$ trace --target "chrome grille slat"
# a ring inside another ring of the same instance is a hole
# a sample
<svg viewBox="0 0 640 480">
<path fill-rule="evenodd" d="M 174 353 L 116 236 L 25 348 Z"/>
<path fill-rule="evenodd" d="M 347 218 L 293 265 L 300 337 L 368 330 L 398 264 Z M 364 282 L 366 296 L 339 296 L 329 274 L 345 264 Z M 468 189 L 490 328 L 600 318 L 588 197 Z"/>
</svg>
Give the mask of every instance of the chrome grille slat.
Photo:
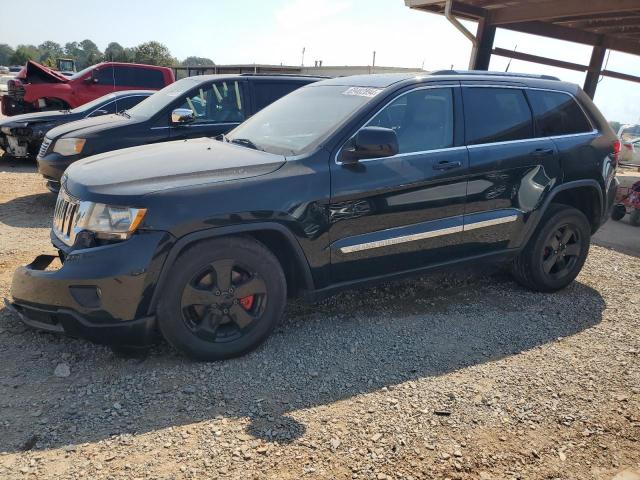
<svg viewBox="0 0 640 480">
<path fill-rule="evenodd" d="M 51 144 L 51 140 L 49 138 L 45 137 L 43 141 L 39 150 L 38 156 L 40 157 L 44 157 L 46 155 Z"/>
<path fill-rule="evenodd" d="M 79 209 L 80 202 L 70 196 L 62 188 L 56 202 L 52 224 L 53 230 L 56 236 L 67 245 L 71 245 L 75 242 L 76 230 L 75 228 Z"/>
</svg>

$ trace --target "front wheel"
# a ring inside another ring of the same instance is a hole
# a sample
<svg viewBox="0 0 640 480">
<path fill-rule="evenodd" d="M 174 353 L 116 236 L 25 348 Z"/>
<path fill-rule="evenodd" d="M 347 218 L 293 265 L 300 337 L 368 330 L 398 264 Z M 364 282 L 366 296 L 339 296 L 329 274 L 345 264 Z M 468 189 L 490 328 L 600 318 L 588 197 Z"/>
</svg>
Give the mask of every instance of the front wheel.
<svg viewBox="0 0 640 480">
<path fill-rule="evenodd" d="M 267 338 L 281 317 L 286 303 L 286 279 L 277 258 L 261 243 L 246 237 L 226 237 L 196 244 L 176 259 L 158 307 L 158 324 L 163 336 L 174 348 L 195 359 L 209 361 L 235 357 L 253 350 Z"/>
<path fill-rule="evenodd" d="M 564 288 L 576 278 L 583 266 L 589 251 L 591 231 L 589 222 L 582 212 L 569 206 L 558 204 L 552 204 L 544 216 L 536 231 L 522 252 L 516 258 L 512 266 L 512 272 L 516 280 L 522 285 L 535 291 L 552 292 Z"/>
</svg>

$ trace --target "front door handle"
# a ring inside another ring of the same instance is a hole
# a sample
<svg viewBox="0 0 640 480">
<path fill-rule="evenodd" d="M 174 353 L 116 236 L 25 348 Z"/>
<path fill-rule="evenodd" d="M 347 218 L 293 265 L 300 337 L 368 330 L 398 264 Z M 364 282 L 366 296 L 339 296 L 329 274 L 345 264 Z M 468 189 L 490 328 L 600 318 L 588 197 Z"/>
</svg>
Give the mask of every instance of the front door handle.
<svg viewBox="0 0 640 480">
<path fill-rule="evenodd" d="M 459 161 L 453 161 L 441 160 L 443 161 L 434 162 L 433 167 L 434 170 L 448 170 L 461 167 L 462 163 Z"/>
<path fill-rule="evenodd" d="M 555 150 L 551 149 L 538 148 L 531 152 L 531 155 L 536 156 L 548 156 L 553 154 Z"/>
</svg>

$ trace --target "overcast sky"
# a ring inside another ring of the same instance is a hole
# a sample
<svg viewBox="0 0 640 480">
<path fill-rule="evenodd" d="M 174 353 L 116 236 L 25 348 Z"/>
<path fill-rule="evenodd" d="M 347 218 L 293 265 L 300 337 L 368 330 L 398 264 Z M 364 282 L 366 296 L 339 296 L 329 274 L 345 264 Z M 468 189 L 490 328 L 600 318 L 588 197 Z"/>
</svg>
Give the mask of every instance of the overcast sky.
<svg viewBox="0 0 640 480">
<path fill-rule="evenodd" d="M 110 41 L 117 41 L 124 46 L 134 46 L 147 40 L 157 40 L 167 45 L 179 60 L 191 55 L 209 57 L 219 64 L 243 63 L 300 64 L 302 47 L 306 47 L 305 64 L 313 64 L 314 60 L 323 60 L 323 65 L 369 65 L 375 49 L 377 65 L 404 67 L 422 67 L 429 70 L 448 68 L 467 69 L 471 43 L 442 16 L 409 10 L 402 0 L 180 0 L 153 0 L 151 9 L 148 2 L 125 0 L 94 2 L 90 0 L 29 0 L 29 22 L 7 21 L 24 17 L 25 2 L 3 2 L 0 42 L 14 46 L 21 43 L 38 44 L 50 39 L 62 44 L 75 40 L 92 39 L 103 50 Z M 589 64 L 590 50 L 587 46 L 500 30 L 496 37 L 496 46 L 525 52 L 583 64 Z M 608 119 L 629 122 L 640 122 L 640 84 L 605 78 L 600 83 L 595 101 Z M 571 82 L 582 84 L 585 74 L 513 60 L 509 71 L 552 74 Z M 606 68 L 640 76 L 640 58 L 612 51 Z M 504 71 L 509 59 L 493 56 L 490 69 Z M 469 27 L 475 32 L 475 24 L 467 23 Z"/>
</svg>

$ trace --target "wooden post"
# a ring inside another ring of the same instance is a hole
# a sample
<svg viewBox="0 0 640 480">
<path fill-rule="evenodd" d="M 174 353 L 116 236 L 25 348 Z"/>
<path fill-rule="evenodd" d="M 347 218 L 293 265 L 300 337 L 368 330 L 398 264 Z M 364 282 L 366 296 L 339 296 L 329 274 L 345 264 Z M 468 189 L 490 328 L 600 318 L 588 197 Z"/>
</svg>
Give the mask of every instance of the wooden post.
<svg viewBox="0 0 640 480">
<path fill-rule="evenodd" d="M 496 30 L 495 26 L 487 23 L 486 19 L 483 18 L 479 20 L 476 36 L 477 44 L 472 51 L 470 65 L 470 69 L 475 70 L 488 70 L 492 53 Z"/>
</svg>

